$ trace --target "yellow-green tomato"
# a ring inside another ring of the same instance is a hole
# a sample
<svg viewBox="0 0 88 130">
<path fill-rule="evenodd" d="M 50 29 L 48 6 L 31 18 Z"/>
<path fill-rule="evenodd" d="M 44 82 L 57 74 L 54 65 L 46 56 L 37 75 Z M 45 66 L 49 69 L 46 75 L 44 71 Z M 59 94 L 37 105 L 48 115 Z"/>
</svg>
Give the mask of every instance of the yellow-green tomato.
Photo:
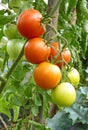
<svg viewBox="0 0 88 130">
<path fill-rule="evenodd" d="M 56 88 L 51 91 L 51 98 L 53 102 L 61 107 L 66 107 L 70 106 L 75 102 L 76 98 L 76 91 L 74 87 L 72 86 L 73 85 L 68 82 L 62 82 L 64 83 L 60 83 Z"/>
<path fill-rule="evenodd" d="M 72 67 L 68 73 L 68 77 L 70 81 L 74 86 L 76 88 L 77 88 L 80 81 L 80 75 L 78 71 L 76 70 L 78 69 L 73 68 Z"/>
<path fill-rule="evenodd" d="M 13 40 L 9 40 L 7 43 L 7 52 L 9 56 L 9 58 L 14 59 L 18 56 L 24 44 L 23 45 L 24 41 L 20 39 L 11 39 Z"/>
</svg>

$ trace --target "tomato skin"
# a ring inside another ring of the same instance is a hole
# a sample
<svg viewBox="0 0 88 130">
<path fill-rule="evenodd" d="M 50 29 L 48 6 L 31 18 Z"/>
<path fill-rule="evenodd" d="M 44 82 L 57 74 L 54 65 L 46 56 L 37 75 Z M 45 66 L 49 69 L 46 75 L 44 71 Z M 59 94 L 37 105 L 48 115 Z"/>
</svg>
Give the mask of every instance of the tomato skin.
<svg viewBox="0 0 88 130">
<path fill-rule="evenodd" d="M 55 42 L 51 44 L 51 56 L 53 57 L 57 55 L 59 50 L 59 47 L 58 42 Z"/>
<path fill-rule="evenodd" d="M 46 61 L 50 54 L 50 47 L 49 47 L 45 44 L 44 39 L 40 38 L 33 38 L 35 39 L 30 39 L 26 44 L 24 48 L 24 54 L 27 60 L 32 63 L 34 64 L 38 64 L 44 61 Z"/>
<path fill-rule="evenodd" d="M 45 90 L 51 89 L 57 86 L 57 85 L 60 81 L 62 76 L 61 72 L 58 66 L 54 64 L 47 62 L 42 62 L 42 63 L 38 65 L 35 69 L 33 74 L 35 83 L 41 88 Z"/>
<path fill-rule="evenodd" d="M 71 53 L 69 49 L 67 48 L 63 50 L 61 54 L 62 55 L 58 55 L 58 59 L 59 61 L 61 61 L 57 63 L 57 64 L 60 68 L 65 65 L 69 63 L 70 63 L 71 57 Z M 62 61 L 59 60 L 64 60 Z"/>
<path fill-rule="evenodd" d="M 9 58 L 14 59 L 18 56 L 24 44 L 24 41 L 19 39 L 12 39 L 8 41 L 7 44 L 7 52 L 9 56 Z"/>
<path fill-rule="evenodd" d="M 5 36 L 9 39 L 13 39 L 20 38 L 21 37 L 19 33 L 18 32 L 17 28 L 15 24 L 6 24 L 5 26 L 4 24 L 3 32 Z"/>
<path fill-rule="evenodd" d="M 42 25 L 41 26 L 42 15 L 38 10 L 32 9 L 28 9 L 30 10 L 25 10 L 24 12 L 19 15 L 17 22 L 17 26 L 18 30 L 24 37 L 29 39 L 37 37 L 41 37 L 44 33 L 44 29 Z"/>
<path fill-rule="evenodd" d="M 60 83 L 57 87 L 52 90 L 51 94 L 51 98 L 53 102 L 61 107 L 66 107 L 70 106 L 75 102 L 76 98 L 76 93 L 75 88 L 72 86 L 73 85 L 68 82 L 62 82 L 64 83 Z"/>
<path fill-rule="evenodd" d="M 68 73 L 68 75 L 67 75 L 70 81 L 74 86 L 76 88 L 78 88 L 78 85 L 80 81 L 80 75 L 78 71 L 76 70 L 78 69 L 72 68 L 71 68 Z"/>
<path fill-rule="evenodd" d="M 63 50 L 62 51 L 60 55 L 60 51 L 58 42 L 53 42 L 55 43 L 51 43 L 51 53 L 49 58 L 49 60 L 51 56 L 51 58 L 55 58 L 55 61 L 56 63 L 60 68 L 65 65 L 69 63 L 71 59 L 71 53 L 69 49 L 67 48 L 66 48 Z"/>
</svg>

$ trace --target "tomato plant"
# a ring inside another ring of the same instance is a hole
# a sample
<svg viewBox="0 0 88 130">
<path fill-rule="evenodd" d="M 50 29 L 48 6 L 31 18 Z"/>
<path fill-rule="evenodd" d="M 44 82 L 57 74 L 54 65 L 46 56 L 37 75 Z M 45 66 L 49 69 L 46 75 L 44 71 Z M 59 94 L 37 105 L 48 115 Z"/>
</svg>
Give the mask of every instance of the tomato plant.
<svg viewBox="0 0 88 130">
<path fill-rule="evenodd" d="M 34 79 L 37 85 L 42 88 L 46 90 L 51 89 L 57 86 L 57 85 L 60 81 L 62 76 L 60 69 L 55 65 L 47 62 L 43 62 L 37 66 L 34 71 Z"/>
<path fill-rule="evenodd" d="M 88 130 L 88 26 L 88 4 L 87 0 L 73 0 L 75 1 L 67 0 L 48 0 L 48 3 L 46 5 L 45 0 L 9 0 L 2 0 L 0 3 L 0 120 L 0 129 L 13 129 L 17 130 L 21 129 L 34 130 L 32 129 L 41 130 L 79 130 Z M 8 53 L 7 49 L 8 45 L 10 46 L 9 53 Z M 26 58 L 23 60 L 24 53 Z M 63 98 L 60 97 L 62 92 Z M 52 99 L 50 98 L 52 94 Z"/>
<path fill-rule="evenodd" d="M 17 21 L 17 26 L 18 30 L 24 37 L 28 38 L 28 39 L 42 36 L 44 33 L 44 29 L 41 22 L 43 17 L 41 13 L 37 10 L 32 9 L 28 9 L 30 10 L 27 10 L 20 14 Z"/>
<path fill-rule="evenodd" d="M 71 84 L 67 82 L 62 82 L 64 83 L 59 84 L 56 88 L 52 90 L 51 95 L 52 101 L 58 105 L 62 107 L 66 107 L 71 105 L 75 102 L 76 98 L 76 92 L 74 88 Z"/>
<path fill-rule="evenodd" d="M 42 62 L 47 60 L 50 54 L 50 47 L 47 46 L 44 40 L 45 39 L 39 38 L 33 38 L 35 39 L 30 39 L 26 44 L 24 48 L 24 54 L 27 60 L 32 63 L 34 64 L 38 64 Z"/>
</svg>

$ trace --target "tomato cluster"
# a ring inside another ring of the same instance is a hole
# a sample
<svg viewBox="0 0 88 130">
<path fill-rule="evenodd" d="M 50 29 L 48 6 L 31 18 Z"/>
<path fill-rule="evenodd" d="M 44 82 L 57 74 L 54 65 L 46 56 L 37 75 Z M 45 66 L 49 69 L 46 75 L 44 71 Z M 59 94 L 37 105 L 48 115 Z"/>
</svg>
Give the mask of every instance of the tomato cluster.
<svg viewBox="0 0 88 130">
<path fill-rule="evenodd" d="M 45 32 L 45 31 L 42 25 L 42 20 L 43 18 L 41 13 L 37 10 L 33 9 L 29 9 L 21 13 L 18 18 L 17 23 L 17 28 L 20 33 L 23 37 L 27 38 L 28 40 L 24 47 L 24 54 L 27 61 L 33 64 L 36 64 L 36 66 L 33 72 L 34 82 L 35 80 L 36 85 L 45 90 L 51 90 L 51 98 L 54 103 L 60 106 L 69 106 L 73 104 L 75 102 L 76 98 L 76 94 L 75 87 L 72 87 L 79 84 L 80 76 L 78 72 L 75 68 L 70 69 L 67 74 L 68 80 L 64 81 L 66 82 L 61 82 L 63 77 L 62 71 L 63 67 L 68 65 L 70 63 L 71 59 L 71 53 L 68 47 L 61 50 L 58 42 L 54 42 L 47 45 L 46 42 L 42 36 Z M 52 58 L 54 62 L 53 64 L 52 62 Z"/>
</svg>

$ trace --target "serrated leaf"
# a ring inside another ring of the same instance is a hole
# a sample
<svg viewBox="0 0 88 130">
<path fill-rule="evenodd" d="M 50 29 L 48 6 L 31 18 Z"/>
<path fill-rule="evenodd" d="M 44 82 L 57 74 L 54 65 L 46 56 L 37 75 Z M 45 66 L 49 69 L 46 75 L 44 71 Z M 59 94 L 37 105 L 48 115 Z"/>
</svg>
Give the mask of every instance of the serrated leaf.
<svg viewBox="0 0 88 130">
<path fill-rule="evenodd" d="M 72 121 L 68 118 L 66 117 L 69 115 L 62 111 L 59 111 L 53 118 L 48 120 L 48 127 L 52 130 L 69 130 L 71 126 Z"/>
<path fill-rule="evenodd" d="M 72 107 L 66 108 L 65 109 L 66 113 L 69 113 L 69 118 L 72 119 L 72 124 L 79 123 L 77 122 L 82 122 L 83 124 L 87 124 L 88 122 L 88 115 L 87 117 L 88 109 L 86 108 L 85 108 L 78 104 L 74 104 Z"/>
</svg>

